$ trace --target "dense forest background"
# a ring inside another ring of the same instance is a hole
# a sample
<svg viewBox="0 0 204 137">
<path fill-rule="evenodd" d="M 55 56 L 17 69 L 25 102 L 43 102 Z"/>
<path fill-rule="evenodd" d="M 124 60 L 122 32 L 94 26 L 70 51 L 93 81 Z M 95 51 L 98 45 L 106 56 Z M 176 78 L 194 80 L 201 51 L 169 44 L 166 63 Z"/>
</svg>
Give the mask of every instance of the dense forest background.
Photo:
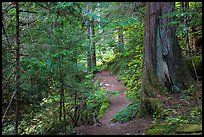
<svg viewBox="0 0 204 137">
<path fill-rule="evenodd" d="M 152 125 L 145 130 L 145 134 L 172 134 L 183 126 L 190 129 L 198 129 L 195 133 L 202 133 L 202 20 L 202 2 L 158 2 L 154 3 L 146 2 L 2 2 L 2 135 L 15 134 L 73 134 L 74 128 L 86 124 L 92 124 L 106 113 L 108 109 L 110 97 L 119 95 L 118 91 L 111 92 L 107 92 L 102 88 L 100 88 L 100 83 L 93 79 L 96 73 L 105 70 L 117 75 L 117 79 L 123 83 L 126 87 L 125 95 L 131 103 L 123 110 L 118 113 L 113 119 L 116 121 L 124 123 L 138 117 L 152 116 Z M 168 101 L 172 101 L 168 107 Z"/>
</svg>

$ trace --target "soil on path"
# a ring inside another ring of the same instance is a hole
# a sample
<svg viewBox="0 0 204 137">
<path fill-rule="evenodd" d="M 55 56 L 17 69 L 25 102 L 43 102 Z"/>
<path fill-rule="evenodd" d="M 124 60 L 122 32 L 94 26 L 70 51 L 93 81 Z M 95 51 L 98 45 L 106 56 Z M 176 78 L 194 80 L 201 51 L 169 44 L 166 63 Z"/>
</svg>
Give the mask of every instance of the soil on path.
<svg viewBox="0 0 204 137">
<path fill-rule="evenodd" d="M 111 121 L 112 117 L 123 108 L 130 103 L 126 98 L 125 95 L 125 86 L 121 83 L 117 81 L 115 76 L 111 74 L 107 71 L 104 70 L 98 73 L 97 73 L 94 79 L 99 81 L 101 86 L 107 90 L 107 92 L 115 91 L 119 91 L 120 95 L 116 96 L 118 97 L 112 98 L 110 100 L 110 106 L 106 114 L 100 119 L 98 120 L 102 123 L 98 124 L 90 125 L 87 126 L 83 125 L 79 127 L 75 128 L 75 132 L 79 135 L 139 135 L 144 134 L 144 130 L 151 124 L 151 119 L 149 118 L 140 118 L 134 119 L 126 123 L 122 123 L 122 124 L 117 122 L 115 123 Z"/>
</svg>

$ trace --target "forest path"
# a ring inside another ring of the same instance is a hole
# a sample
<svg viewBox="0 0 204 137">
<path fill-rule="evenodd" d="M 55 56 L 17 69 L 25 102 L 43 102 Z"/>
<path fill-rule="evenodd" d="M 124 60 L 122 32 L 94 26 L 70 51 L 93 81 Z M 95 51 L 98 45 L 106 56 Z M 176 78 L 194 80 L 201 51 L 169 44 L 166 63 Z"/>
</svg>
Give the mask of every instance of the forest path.
<svg viewBox="0 0 204 137">
<path fill-rule="evenodd" d="M 130 103 L 126 98 L 125 95 L 125 86 L 121 83 L 116 80 L 116 76 L 112 75 L 108 71 L 104 70 L 96 74 L 95 78 L 94 79 L 99 81 L 102 88 L 106 88 L 107 92 L 115 91 L 119 91 L 120 95 L 116 97 L 110 99 L 110 105 L 106 114 L 100 119 L 98 120 L 102 123 L 101 124 L 87 125 L 88 126 L 83 125 L 74 129 L 78 135 L 140 135 L 144 133 L 145 128 L 147 128 L 150 124 L 151 120 L 147 118 L 138 118 L 133 120 L 126 123 L 122 123 L 122 124 L 117 122 L 115 123 L 111 121 L 112 117 L 123 108 Z"/>
</svg>

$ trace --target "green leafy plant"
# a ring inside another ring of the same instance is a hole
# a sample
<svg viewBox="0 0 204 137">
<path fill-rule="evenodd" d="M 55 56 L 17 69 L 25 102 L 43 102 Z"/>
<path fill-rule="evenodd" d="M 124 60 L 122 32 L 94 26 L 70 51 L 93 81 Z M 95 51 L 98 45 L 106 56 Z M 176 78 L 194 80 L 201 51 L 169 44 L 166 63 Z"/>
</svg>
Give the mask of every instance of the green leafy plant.
<svg viewBox="0 0 204 137">
<path fill-rule="evenodd" d="M 138 113 L 139 105 L 140 104 L 133 103 L 131 104 L 130 104 L 124 108 L 123 108 L 117 113 L 113 116 L 112 121 L 117 122 L 124 123 L 129 121 L 136 117 L 137 111 Z"/>
</svg>

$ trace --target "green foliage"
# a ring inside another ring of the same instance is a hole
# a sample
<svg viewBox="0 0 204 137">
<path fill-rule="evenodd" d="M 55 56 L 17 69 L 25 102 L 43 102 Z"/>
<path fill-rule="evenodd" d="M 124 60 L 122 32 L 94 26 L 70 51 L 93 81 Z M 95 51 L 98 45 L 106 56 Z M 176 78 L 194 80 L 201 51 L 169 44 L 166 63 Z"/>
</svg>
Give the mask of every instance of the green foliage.
<svg viewBox="0 0 204 137">
<path fill-rule="evenodd" d="M 179 134 L 183 134 L 183 132 L 177 129 L 181 129 L 179 128 L 182 127 L 187 124 L 201 124 L 202 122 L 202 108 L 201 106 L 197 106 L 192 109 L 186 110 L 186 113 L 184 114 L 179 113 L 176 109 L 178 109 L 177 107 L 171 106 L 171 107 L 167 109 L 163 109 L 160 111 L 159 112 L 155 111 L 152 116 L 153 116 L 153 118 L 152 125 L 145 130 L 145 134 L 150 135 L 159 135 L 164 134 L 162 135 Z M 191 97 L 192 96 L 194 91 L 195 85 L 193 85 L 187 90 L 189 91 L 184 91 L 183 95 L 184 94 L 189 97 Z M 194 132 L 190 133 L 193 134 L 193 133 Z M 193 128 L 193 125 L 192 126 Z"/>
<path fill-rule="evenodd" d="M 202 135 L 202 124 L 184 124 L 180 126 L 175 130 L 175 133 L 180 134 L 186 134 L 186 135 L 195 133 L 199 135 Z"/>
<path fill-rule="evenodd" d="M 189 8 L 184 8 L 180 7 L 180 3 L 179 5 L 179 9 L 178 7 L 175 12 L 171 14 L 170 14 L 166 16 L 171 16 L 174 18 L 174 22 L 176 20 L 178 23 L 177 32 L 177 36 L 179 40 L 179 44 L 182 50 L 182 53 L 185 55 L 189 56 L 189 49 L 187 48 L 187 44 L 190 44 L 190 42 L 192 39 L 197 39 L 197 40 L 201 38 L 202 36 L 202 26 L 201 28 L 202 20 L 202 10 L 201 12 L 202 3 L 200 2 L 189 2 Z M 187 36 L 190 41 L 188 42 L 187 41 Z M 184 18 L 186 20 L 186 24 L 184 20 Z M 183 20 L 182 22 L 180 21 Z M 193 50 L 192 48 L 191 50 Z"/>
<path fill-rule="evenodd" d="M 195 56 L 189 57 L 186 59 L 187 65 L 188 68 L 191 73 L 194 77 L 195 78 L 196 78 L 195 71 L 193 64 L 194 63 L 196 70 L 196 72 L 198 76 L 202 76 L 202 55 L 197 55 L 199 56 Z"/>
<path fill-rule="evenodd" d="M 184 115 L 180 115 L 176 110 L 171 108 L 162 110 L 160 113 L 156 113 L 156 111 L 153 115 L 153 118 L 152 125 L 145 130 L 145 133 L 149 135 L 159 135 L 164 134 L 166 135 L 175 134 L 176 130 L 178 130 L 177 128 L 183 125 L 188 124 L 201 124 L 202 122 L 202 107 L 200 106 L 198 107 L 196 107 L 190 111 L 186 114 Z"/>
<path fill-rule="evenodd" d="M 202 122 L 202 106 L 198 106 L 194 108 L 189 114 L 187 118 L 186 118 L 189 124 L 201 124 Z"/>
<path fill-rule="evenodd" d="M 109 101 L 108 98 L 105 98 L 101 106 L 99 111 L 98 118 L 101 118 L 103 115 L 104 117 L 104 115 L 108 110 L 109 105 Z"/>
<path fill-rule="evenodd" d="M 183 90 L 182 93 L 181 97 L 180 98 L 185 100 L 189 100 L 196 97 L 193 95 L 195 94 L 196 84 L 194 84 L 190 86 L 187 90 Z"/>
<path fill-rule="evenodd" d="M 13 130 L 14 132 L 15 123 L 13 122 L 8 122 L 2 126 L 4 126 L 2 129 L 2 135 L 13 135 L 14 134 Z"/>
<path fill-rule="evenodd" d="M 124 123 L 129 121 L 136 117 L 137 111 L 138 113 L 139 105 L 140 104 L 133 103 L 131 104 L 130 104 L 124 108 L 123 108 L 117 113 L 113 116 L 112 121 L 117 122 Z"/>
<path fill-rule="evenodd" d="M 99 88 L 99 83 L 93 83 L 92 79 L 95 75 L 87 73 L 87 52 L 89 45 L 89 41 L 87 37 L 87 20 L 93 18 L 95 35 L 92 42 L 96 45 L 97 62 L 97 66 L 94 71 L 104 69 L 103 65 L 107 65 L 106 69 L 108 69 L 113 73 L 117 73 L 117 78 L 125 84 L 127 88 L 126 95 L 128 99 L 136 103 L 129 105 L 116 115 L 115 119 L 122 122 L 126 122 L 135 117 L 138 109 L 139 93 L 140 95 L 142 54 L 144 34 L 144 28 L 143 15 L 139 13 L 132 14 L 133 10 L 129 2 L 123 3 L 106 3 L 50 2 L 42 3 L 22 2 L 20 5 L 20 57 L 20 104 L 21 118 L 19 128 L 19 134 L 53 134 L 72 134 L 72 131 L 74 123 L 68 113 L 73 117 L 77 117 L 73 109 L 79 107 L 82 100 L 85 100 L 86 105 L 82 106 L 82 110 L 78 110 L 80 116 L 77 124 L 93 121 L 94 117 L 100 117 L 104 115 L 109 105 L 109 99 L 117 96 L 119 92 L 107 92 L 103 89 Z M 14 2 L 2 2 L 2 87 L 5 89 L 2 93 L 2 111 L 5 112 L 11 96 L 15 90 L 15 58 L 16 34 L 15 30 L 16 26 L 16 11 Z M 176 17 L 176 19 L 166 25 L 177 24 L 182 17 L 187 15 L 188 27 L 181 23 L 178 25 L 177 34 L 182 49 L 187 50 L 186 45 L 187 31 L 189 31 L 189 38 L 201 38 L 202 26 L 201 28 L 202 21 L 201 2 L 190 2 L 190 9 L 185 9 L 179 8 L 176 12 L 169 15 L 164 15 L 167 17 Z M 2 135 L 14 134 L 15 118 L 12 107 L 7 115 L 2 127 Z M 60 113 L 60 92 L 63 88 L 65 96 L 64 102 L 66 114 L 66 131 L 64 128 L 64 117 L 59 121 Z M 201 118 L 200 110 L 193 110 L 187 120 L 191 123 L 197 123 Z M 198 74 L 202 74 L 201 56 L 199 57 L 193 57 Z M 118 31 L 119 27 L 123 33 L 123 44 L 118 44 Z M 165 119 L 170 123 L 181 122 L 182 117 Z M 193 94 L 193 90 L 189 89 L 188 91 L 184 91 L 185 98 Z M 138 8 L 144 13 L 144 7 L 142 3 L 137 3 Z M 188 62 L 189 70 L 194 74 L 191 61 Z M 190 31 L 190 27 L 195 28 L 195 32 Z M 161 117 L 167 113 L 162 111 Z M 92 6 L 92 13 L 88 10 Z M 100 62 L 100 60 L 104 60 L 106 64 Z"/>
<path fill-rule="evenodd" d="M 88 119 L 86 119 L 90 122 L 93 122 L 94 119 L 97 118 L 101 117 L 106 112 L 109 105 L 108 97 L 106 93 L 105 89 L 101 88 L 99 88 L 99 82 L 95 82 L 92 87 L 89 83 L 88 89 L 92 89 L 90 91 L 83 95 L 86 97 L 86 105 L 87 105 L 84 111 L 83 113 L 82 111 L 82 116 L 84 112 L 85 113 L 88 117 Z"/>
<path fill-rule="evenodd" d="M 170 125 L 165 123 L 160 123 L 158 124 L 154 124 L 149 127 L 148 128 L 145 132 L 146 135 L 168 135 L 172 134 L 172 130 L 173 131 L 176 129 L 177 125 L 177 123 L 174 123 L 174 125 Z"/>
<path fill-rule="evenodd" d="M 22 120 L 19 126 L 19 129 L 23 129 L 19 131 L 19 134 L 33 134 L 31 135 L 38 134 L 42 135 L 53 134 L 58 134 L 61 132 L 66 132 L 62 129 L 64 129 L 64 123 L 58 119 L 59 117 L 59 108 L 58 106 L 60 98 L 59 95 L 55 95 L 57 96 L 51 96 L 47 98 L 44 98 L 40 105 L 41 106 L 30 107 L 32 110 L 30 114 L 23 114 L 22 116 L 26 118 L 27 119 Z M 66 121 L 69 122 L 69 121 L 70 120 Z"/>
<path fill-rule="evenodd" d="M 115 98 L 120 95 L 120 92 L 118 91 L 110 91 L 106 93 L 108 98 L 111 99 L 111 98 Z"/>
<path fill-rule="evenodd" d="M 86 74 L 86 78 L 90 79 L 94 77 L 94 75 L 95 74 L 91 73 L 87 75 Z"/>
<path fill-rule="evenodd" d="M 110 59 L 107 64 L 107 69 L 108 69 L 113 73 L 117 74 L 117 79 L 123 82 L 127 88 L 126 95 L 127 98 L 132 101 L 139 101 L 139 97 L 141 86 L 140 88 L 141 82 L 141 76 L 142 70 L 141 72 L 142 64 L 142 46 L 144 34 L 143 23 L 139 22 L 141 23 L 136 22 L 135 24 L 130 24 L 126 26 L 125 25 L 127 36 L 128 42 L 127 42 L 125 47 L 124 52 L 113 55 Z M 138 31 L 133 31 L 136 29 Z"/>
<path fill-rule="evenodd" d="M 109 60 L 107 62 L 106 67 L 107 65 L 106 69 L 108 69 L 112 72 L 110 73 L 117 73 L 125 67 L 126 65 L 125 61 L 122 60 L 122 55 L 120 54 L 116 54 L 112 56 L 111 56 Z M 117 62 L 120 60 L 120 63 Z"/>
<path fill-rule="evenodd" d="M 113 73 L 117 73 L 118 74 L 117 79 L 121 81 L 126 85 L 127 89 L 126 94 L 127 98 L 133 101 L 138 100 L 139 100 L 140 87 L 141 81 L 141 63 L 142 65 L 141 57 L 142 59 L 141 54 L 139 54 L 134 57 L 134 58 L 129 61 L 128 61 L 127 57 L 116 56 L 115 59 L 109 62 L 108 63 L 107 65 L 109 70 Z M 119 62 L 120 59 L 120 64 Z"/>
</svg>

